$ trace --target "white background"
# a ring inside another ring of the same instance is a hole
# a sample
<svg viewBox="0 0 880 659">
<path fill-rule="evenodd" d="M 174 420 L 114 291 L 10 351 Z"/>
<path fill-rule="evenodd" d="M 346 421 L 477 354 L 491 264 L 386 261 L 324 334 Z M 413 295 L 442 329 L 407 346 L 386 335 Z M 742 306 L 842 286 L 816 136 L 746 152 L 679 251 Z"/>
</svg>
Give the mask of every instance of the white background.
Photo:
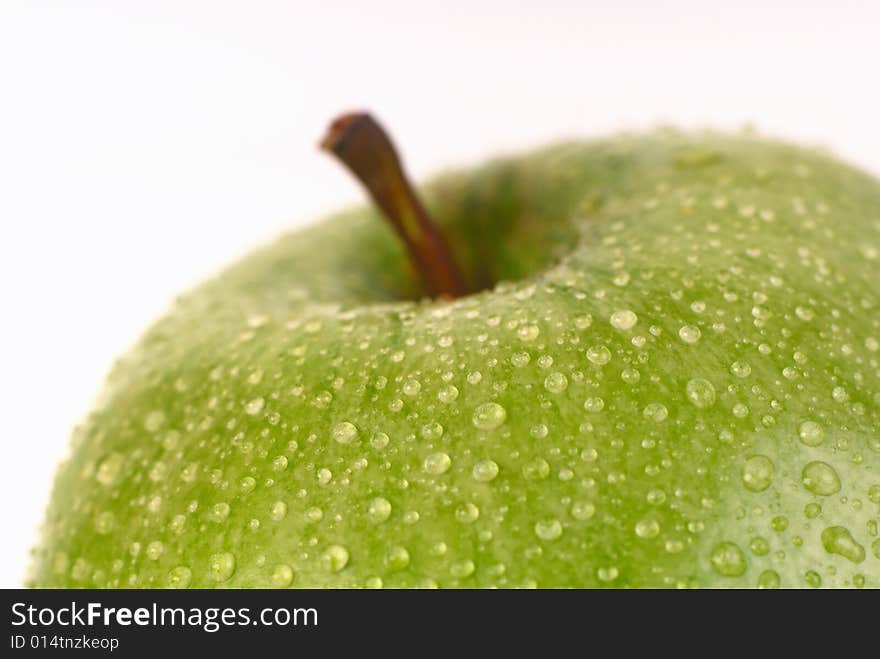
<svg viewBox="0 0 880 659">
<path fill-rule="evenodd" d="M 1 586 L 20 585 L 57 462 L 64 452 L 71 427 L 82 417 L 112 361 L 177 294 L 263 240 L 361 196 L 359 189 L 335 163 L 314 148 L 329 118 L 341 110 L 364 107 L 374 110 L 393 131 L 415 175 L 571 134 L 591 135 L 663 122 L 733 128 L 751 120 L 764 132 L 828 146 L 845 157 L 880 173 L 880 3 L 843 1 L 542 0 L 526 3 L 512 1 L 268 0 L 132 0 L 80 1 L 0 0 L 0 416 Z"/>
</svg>

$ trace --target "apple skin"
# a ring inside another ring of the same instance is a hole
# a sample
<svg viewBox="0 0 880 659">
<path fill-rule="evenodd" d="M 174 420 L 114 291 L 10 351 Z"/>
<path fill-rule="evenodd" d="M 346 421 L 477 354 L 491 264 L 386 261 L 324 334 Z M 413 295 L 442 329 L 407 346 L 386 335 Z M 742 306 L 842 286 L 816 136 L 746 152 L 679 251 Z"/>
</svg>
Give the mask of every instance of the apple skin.
<svg viewBox="0 0 880 659">
<path fill-rule="evenodd" d="M 667 131 L 560 145 L 436 179 L 424 192 L 428 207 L 445 229 L 470 283 L 509 282 L 455 301 L 417 301 L 420 287 L 396 238 L 371 208 L 348 211 L 261 249 L 181 299 L 113 369 L 100 402 L 74 435 L 71 455 L 59 470 L 29 584 L 47 587 L 809 587 L 880 587 L 880 184 L 873 178 L 819 153 L 755 137 Z"/>
</svg>

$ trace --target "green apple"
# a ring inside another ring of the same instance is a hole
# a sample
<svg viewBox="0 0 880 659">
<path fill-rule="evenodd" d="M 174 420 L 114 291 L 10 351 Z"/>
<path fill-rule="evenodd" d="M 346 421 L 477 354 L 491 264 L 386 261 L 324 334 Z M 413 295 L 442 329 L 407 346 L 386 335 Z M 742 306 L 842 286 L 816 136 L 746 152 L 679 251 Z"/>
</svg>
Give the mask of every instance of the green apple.
<svg viewBox="0 0 880 659">
<path fill-rule="evenodd" d="M 47 587 L 740 587 L 880 587 L 880 182 L 821 153 L 756 137 L 665 130 L 583 143 L 565 143 L 438 178 L 423 189 L 426 206 L 442 228 L 471 295 L 427 299 L 411 260 L 375 210 L 360 207 L 279 239 L 182 298 L 114 368 L 96 408 L 74 434 L 71 453 L 58 475 L 29 583 Z"/>
</svg>

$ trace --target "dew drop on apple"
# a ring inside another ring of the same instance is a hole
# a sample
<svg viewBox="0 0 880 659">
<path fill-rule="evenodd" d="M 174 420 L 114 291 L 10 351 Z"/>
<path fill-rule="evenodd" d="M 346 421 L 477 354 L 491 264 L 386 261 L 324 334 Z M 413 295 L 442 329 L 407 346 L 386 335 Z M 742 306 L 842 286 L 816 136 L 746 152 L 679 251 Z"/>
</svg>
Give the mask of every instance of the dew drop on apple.
<svg viewBox="0 0 880 659">
<path fill-rule="evenodd" d="M 499 467 L 497 463 L 490 459 L 484 459 L 477 462 L 474 466 L 472 472 L 474 479 L 479 482 L 489 482 L 495 479 L 499 472 Z"/>
<path fill-rule="evenodd" d="M 661 505 L 666 502 L 667 498 L 665 491 L 659 488 L 652 488 L 646 495 L 646 500 L 652 505 Z"/>
<path fill-rule="evenodd" d="M 382 432 L 377 432 L 371 437 L 370 443 L 373 448 L 377 450 L 381 450 L 388 446 L 390 439 L 386 433 Z"/>
<path fill-rule="evenodd" d="M 621 379 L 628 384 L 634 385 L 640 381 L 641 375 L 639 371 L 634 368 L 629 367 L 621 370 Z"/>
<path fill-rule="evenodd" d="M 779 589 L 781 582 L 780 576 L 776 571 L 768 569 L 761 572 L 757 581 L 757 587 L 760 589 Z"/>
<path fill-rule="evenodd" d="M 450 566 L 450 573 L 453 577 L 460 578 L 464 578 L 473 574 L 475 570 L 475 566 L 474 562 L 468 559 L 453 562 Z"/>
<path fill-rule="evenodd" d="M 271 576 L 271 583 L 273 588 L 286 588 L 290 586 L 294 579 L 294 571 L 288 564 L 278 564 L 273 568 Z"/>
<path fill-rule="evenodd" d="M 157 560 L 164 552 L 164 544 L 160 541 L 156 540 L 148 543 L 145 550 L 145 554 L 149 560 Z"/>
<path fill-rule="evenodd" d="M 283 501 L 280 500 L 273 503 L 270 509 L 270 517 L 272 520 L 277 522 L 282 520 L 286 517 L 288 510 L 287 504 Z"/>
<path fill-rule="evenodd" d="M 112 485 L 119 475 L 122 469 L 124 463 L 124 459 L 122 455 L 118 453 L 112 453 L 99 464 L 95 474 L 96 480 L 102 485 L 107 486 Z"/>
<path fill-rule="evenodd" d="M 224 582 L 230 579 L 235 571 L 236 563 L 235 556 L 229 552 L 222 552 L 211 555 L 208 560 L 208 574 L 211 580 L 219 583 Z"/>
<path fill-rule="evenodd" d="M 517 352 L 512 355 L 510 360 L 512 365 L 518 368 L 524 367 L 528 365 L 531 359 L 529 353 L 525 352 Z"/>
<path fill-rule="evenodd" d="M 550 470 L 550 465 L 545 459 L 538 457 L 527 462 L 523 467 L 523 473 L 526 478 L 530 480 L 542 480 L 549 476 Z"/>
<path fill-rule="evenodd" d="M 802 475 L 802 481 L 806 489 L 813 494 L 821 496 L 829 496 L 840 491 L 841 487 L 841 483 L 838 475 L 835 469 L 830 465 L 822 461 L 812 461 L 803 468 Z"/>
<path fill-rule="evenodd" d="M 591 397 L 586 399 L 583 405 L 584 409 L 589 412 L 594 413 L 598 413 L 603 410 L 605 405 L 604 400 L 600 397 Z"/>
<path fill-rule="evenodd" d="M 743 575 L 746 571 L 747 567 L 747 562 L 744 554 L 737 544 L 731 542 L 720 542 L 713 547 L 710 553 L 710 563 L 715 572 L 722 576 L 729 577 L 735 577 Z"/>
<path fill-rule="evenodd" d="M 452 461 L 449 455 L 443 452 L 438 452 L 428 455 L 424 460 L 423 465 L 423 469 L 426 473 L 434 475 L 439 475 L 448 471 L 451 466 Z"/>
<path fill-rule="evenodd" d="M 619 576 L 619 571 L 617 567 L 613 566 L 604 566 L 598 568 L 596 572 L 597 578 L 604 583 L 610 583 L 616 580 Z"/>
<path fill-rule="evenodd" d="M 340 545 L 331 545 L 322 553 L 321 561 L 323 568 L 326 572 L 337 573 L 344 569 L 348 563 L 350 558 L 349 551 L 344 547 Z"/>
<path fill-rule="evenodd" d="M 755 455 L 747 459 L 743 468 L 741 476 L 744 487 L 753 492 L 760 492 L 766 490 L 771 484 L 775 475 L 775 465 L 769 457 L 762 455 Z"/>
<path fill-rule="evenodd" d="M 800 440 L 804 445 L 812 447 L 819 446 L 824 441 L 825 435 L 824 429 L 819 423 L 808 420 L 801 423 L 798 429 L 798 436 Z"/>
<path fill-rule="evenodd" d="M 445 385 L 439 390 L 437 396 L 439 401 L 446 404 L 454 402 L 459 397 L 459 390 L 453 385 Z"/>
<path fill-rule="evenodd" d="M 305 517 L 309 522 L 316 523 L 322 520 L 323 516 L 323 511 L 321 508 L 314 506 L 305 509 Z"/>
<path fill-rule="evenodd" d="M 278 472 L 284 471 L 287 467 L 289 462 L 287 456 L 280 455 L 273 458 L 272 463 L 272 467 L 273 471 Z"/>
<path fill-rule="evenodd" d="M 240 479 L 239 485 L 239 489 L 243 494 L 247 494 L 251 492 L 255 489 L 256 485 L 256 480 L 250 476 L 246 476 Z"/>
<path fill-rule="evenodd" d="M 638 323 L 638 317 L 633 311 L 626 309 L 628 310 L 618 310 L 612 313 L 610 317 L 610 323 L 614 328 L 623 331 L 631 330 Z"/>
<path fill-rule="evenodd" d="M 606 364 L 610 361 L 612 356 L 610 351 L 606 346 L 600 345 L 589 347 L 586 353 L 586 355 L 589 361 L 596 365 L 601 366 Z"/>
<path fill-rule="evenodd" d="M 764 537 L 756 536 L 750 540 L 749 549 L 755 556 L 764 556 L 768 554 L 770 550 L 770 544 Z"/>
<path fill-rule="evenodd" d="M 349 444 L 358 436 L 358 428 L 353 424 L 347 421 L 342 422 L 338 423 L 332 428 L 331 433 L 332 438 L 337 442 L 341 444 Z"/>
<path fill-rule="evenodd" d="M 473 371 L 468 373 L 466 377 L 467 382 L 472 385 L 476 385 L 480 383 L 483 377 L 481 371 Z"/>
<path fill-rule="evenodd" d="M 252 416 L 258 414 L 263 408 L 265 403 L 264 398 L 258 397 L 251 400 L 246 403 L 244 409 L 245 413 Z"/>
<path fill-rule="evenodd" d="M 593 517 L 596 511 L 595 506 L 592 502 L 586 501 L 576 501 L 571 506 L 570 513 L 573 518 L 580 521 L 584 521 Z"/>
<path fill-rule="evenodd" d="M 550 519 L 537 522 L 534 527 L 534 531 L 537 537 L 546 541 L 552 541 L 558 539 L 563 534 L 563 528 L 560 522 L 555 519 Z"/>
<path fill-rule="evenodd" d="M 457 507 L 455 511 L 455 516 L 458 521 L 465 524 L 470 524 L 476 521 L 480 515 L 480 510 L 476 505 L 470 502 L 467 502 Z"/>
<path fill-rule="evenodd" d="M 547 437 L 549 433 L 549 429 L 547 425 L 542 423 L 533 425 L 530 429 L 530 436 L 535 439 L 542 439 Z"/>
<path fill-rule="evenodd" d="M 392 546 L 387 552 L 384 559 L 384 563 L 387 569 L 391 571 L 399 571 L 405 569 L 411 561 L 409 552 L 405 547 L 399 546 Z"/>
<path fill-rule="evenodd" d="M 656 402 L 654 403 L 648 403 L 643 410 L 643 418 L 659 423 L 667 419 L 668 415 L 668 411 L 665 405 Z"/>
<path fill-rule="evenodd" d="M 701 331 L 697 326 L 691 325 L 682 325 L 677 333 L 682 341 L 687 344 L 695 344 L 701 339 Z"/>
<path fill-rule="evenodd" d="M 876 504 L 880 504 L 880 484 L 875 484 L 870 486 L 868 490 L 868 498 L 871 502 Z"/>
<path fill-rule="evenodd" d="M 688 381 L 686 385 L 686 397 L 690 403 L 699 409 L 706 409 L 713 406 L 716 400 L 716 392 L 712 383 L 703 378 L 695 378 Z"/>
<path fill-rule="evenodd" d="M 864 547 L 858 543 L 847 528 L 842 526 L 832 526 L 823 530 L 821 534 L 821 541 L 823 546 L 828 553 L 840 555 L 854 563 L 860 563 L 865 560 L 866 553 Z"/>
<path fill-rule="evenodd" d="M 403 384 L 402 390 L 405 395 L 412 397 L 417 396 L 421 390 L 421 382 L 414 378 L 407 378 Z"/>
<path fill-rule="evenodd" d="M 477 406 L 474 411 L 472 417 L 472 423 L 476 428 L 484 430 L 492 430 L 497 428 L 503 424 L 507 417 L 507 413 L 504 407 L 497 403 L 489 402 Z"/>
<path fill-rule="evenodd" d="M 367 514 L 371 521 L 375 523 L 381 523 L 389 519 L 392 511 L 392 505 L 385 497 L 375 497 L 368 503 Z"/>
<path fill-rule="evenodd" d="M 218 523 L 224 522 L 228 517 L 230 513 L 230 505 L 224 501 L 213 505 L 208 515 L 211 520 Z"/>
<path fill-rule="evenodd" d="M 172 589 L 184 589 L 188 587 L 192 580 L 192 573 L 191 569 L 185 566 L 177 566 L 169 571 L 166 580 L 166 587 Z"/>
<path fill-rule="evenodd" d="M 535 325 L 523 325 L 518 328 L 517 333 L 518 337 L 523 341 L 532 341 L 538 337 L 540 333 L 540 329 Z"/>
<path fill-rule="evenodd" d="M 327 468 L 322 468 L 317 471 L 317 479 L 319 484 L 323 485 L 327 485 L 332 479 L 333 475 L 331 470 Z"/>
<path fill-rule="evenodd" d="M 557 372 L 552 372 L 544 379 L 544 387 L 549 393 L 558 394 L 564 392 L 568 386 L 568 379 L 563 373 Z"/>
<path fill-rule="evenodd" d="M 654 519 L 646 518 L 637 522 L 635 526 L 635 532 L 638 537 L 644 539 L 651 539 L 657 537 L 660 532 L 660 524 Z"/>
<path fill-rule="evenodd" d="M 730 369 L 732 374 L 737 377 L 743 379 L 749 377 L 752 371 L 751 366 L 746 362 L 741 360 L 737 360 L 732 363 Z"/>
<path fill-rule="evenodd" d="M 439 439 L 444 434 L 444 428 L 438 421 L 430 421 L 422 426 L 420 430 L 420 434 L 422 438 L 429 441 L 433 441 Z"/>
</svg>

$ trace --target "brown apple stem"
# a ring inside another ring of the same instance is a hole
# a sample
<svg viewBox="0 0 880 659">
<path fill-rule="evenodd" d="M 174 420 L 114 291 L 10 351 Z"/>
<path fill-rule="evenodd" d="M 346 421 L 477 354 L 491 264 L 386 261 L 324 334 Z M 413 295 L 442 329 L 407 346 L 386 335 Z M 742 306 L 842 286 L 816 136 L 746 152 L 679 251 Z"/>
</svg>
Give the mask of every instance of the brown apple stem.
<svg viewBox="0 0 880 659">
<path fill-rule="evenodd" d="M 382 127 L 368 113 L 351 113 L 340 116 L 333 121 L 320 145 L 325 150 L 334 154 L 361 182 L 404 242 L 423 280 L 429 294 L 435 297 L 455 298 L 466 294 L 464 280 L 447 243 L 437 226 L 431 219 L 408 180 L 392 141 Z"/>
</svg>

